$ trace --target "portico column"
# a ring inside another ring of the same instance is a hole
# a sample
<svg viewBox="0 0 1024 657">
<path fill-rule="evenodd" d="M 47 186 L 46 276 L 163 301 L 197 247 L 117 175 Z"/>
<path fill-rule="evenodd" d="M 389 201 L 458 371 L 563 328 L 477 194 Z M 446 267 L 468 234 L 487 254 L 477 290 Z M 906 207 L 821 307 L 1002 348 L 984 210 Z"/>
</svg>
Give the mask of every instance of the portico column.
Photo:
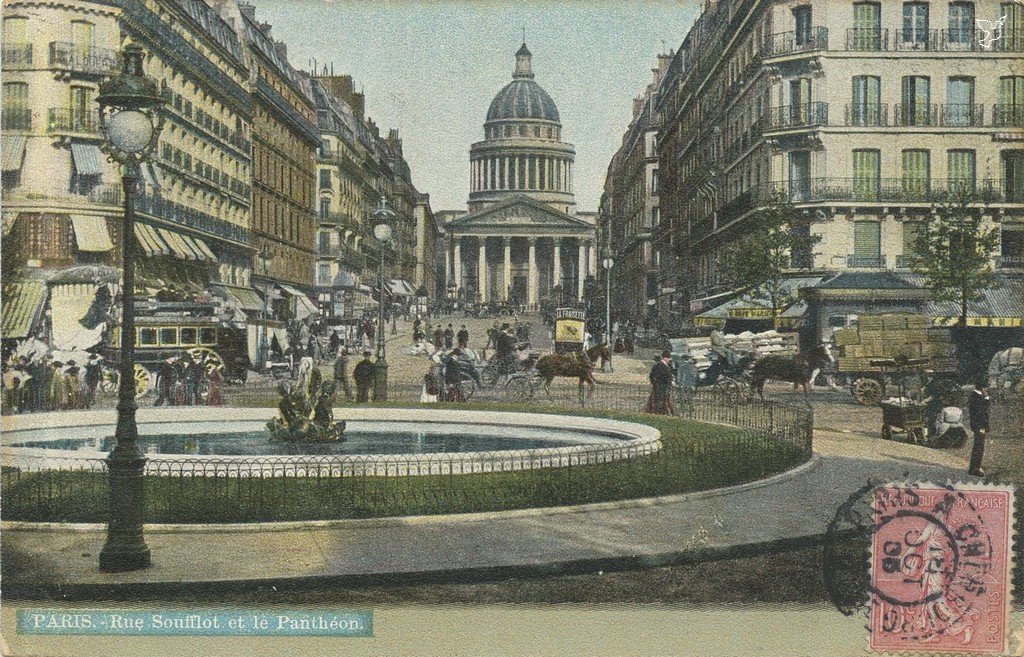
<svg viewBox="0 0 1024 657">
<path fill-rule="evenodd" d="M 503 284 L 504 289 L 502 293 L 502 297 L 505 302 L 509 302 L 509 290 L 511 286 L 511 237 L 504 237 Z"/>
<path fill-rule="evenodd" d="M 561 238 L 555 237 L 553 240 L 553 256 L 552 279 L 552 285 L 553 287 L 561 285 L 562 274 L 561 269 Z"/>
<path fill-rule="evenodd" d="M 478 273 L 478 295 L 481 302 L 488 302 L 487 277 L 486 242 L 486 237 L 480 236 L 479 252 Z"/>
<path fill-rule="evenodd" d="M 579 302 L 583 299 L 584 287 L 584 282 L 587 264 L 586 259 L 586 249 L 584 240 L 577 239 L 578 250 L 577 269 L 577 298 Z"/>
<path fill-rule="evenodd" d="M 537 277 L 538 273 L 536 258 L 536 238 L 529 238 L 528 278 L 528 304 L 532 307 L 536 307 L 537 303 L 538 283 Z"/>
<path fill-rule="evenodd" d="M 588 273 L 591 276 L 596 277 L 597 273 L 596 248 L 594 243 L 592 240 L 588 240 L 587 244 L 588 258 L 589 262 Z"/>
<path fill-rule="evenodd" d="M 462 237 L 456 236 L 454 240 L 454 283 L 457 289 L 461 289 L 463 287 L 462 276 L 461 241 Z"/>
<path fill-rule="evenodd" d="M 512 189 L 519 189 L 520 157 L 516 156 L 514 159 L 514 174 Z"/>
<path fill-rule="evenodd" d="M 447 295 L 447 290 L 452 286 L 452 261 L 450 244 L 445 247 L 445 292 Z"/>
</svg>

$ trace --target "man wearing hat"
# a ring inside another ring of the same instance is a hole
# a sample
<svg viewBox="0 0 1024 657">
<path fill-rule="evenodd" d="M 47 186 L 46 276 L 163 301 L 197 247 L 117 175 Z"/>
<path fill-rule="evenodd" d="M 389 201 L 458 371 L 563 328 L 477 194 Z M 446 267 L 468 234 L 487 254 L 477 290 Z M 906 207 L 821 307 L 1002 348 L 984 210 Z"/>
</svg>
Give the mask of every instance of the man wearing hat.
<svg viewBox="0 0 1024 657">
<path fill-rule="evenodd" d="M 661 358 L 652 366 L 649 377 L 652 389 L 647 406 L 647 412 L 668 415 L 674 414 L 670 393 L 672 383 L 674 378 L 674 374 L 670 365 L 671 353 L 667 350 L 662 352 Z"/>
<path fill-rule="evenodd" d="M 175 359 L 174 355 L 164 351 L 161 355 L 162 359 L 156 370 L 156 380 L 157 398 L 153 406 L 162 406 L 166 400 L 167 405 L 172 405 L 172 396 L 171 396 L 173 384 L 176 378 L 174 368 Z"/>
<path fill-rule="evenodd" d="M 373 363 L 370 359 L 371 355 L 371 351 L 363 351 L 363 360 L 357 363 L 353 371 L 353 377 L 355 381 L 357 389 L 356 403 L 367 403 L 369 400 L 369 392 L 374 383 L 375 377 L 375 368 Z"/>
</svg>

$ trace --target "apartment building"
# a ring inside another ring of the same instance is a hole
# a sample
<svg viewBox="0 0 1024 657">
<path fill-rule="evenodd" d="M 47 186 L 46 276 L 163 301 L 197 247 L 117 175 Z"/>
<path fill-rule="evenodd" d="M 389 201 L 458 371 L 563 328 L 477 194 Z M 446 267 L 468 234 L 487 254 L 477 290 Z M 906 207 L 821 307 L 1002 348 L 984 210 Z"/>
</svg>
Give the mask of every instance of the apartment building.
<svg viewBox="0 0 1024 657">
<path fill-rule="evenodd" d="M 691 312 L 717 326 L 730 320 L 764 316 L 745 299 L 718 305 L 732 296 L 716 267 L 719 252 L 744 231 L 752 213 L 773 199 L 792 203 L 804 212 L 806 230 L 823 238 L 813 252 L 792 254 L 794 289 L 828 281 L 833 292 L 817 294 L 818 311 L 807 320 L 820 338 L 864 312 L 890 306 L 923 311 L 940 321 L 949 311 L 940 304 L 928 304 L 912 271 L 916 236 L 946 192 L 962 188 L 977 191 L 986 222 L 1000 231 L 1000 248 L 992 262 L 1004 284 L 970 309 L 974 326 L 1019 326 L 1024 232 L 1024 5 L 993 0 L 973 2 L 865 2 L 721 0 L 709 3 L 675 55 L 662 82 L 657 108 L 663 123 L 660 148 L 662 232 L 654 237 L 671 244 L 678 254 Z M 976 20 L 1006 17 L 1000 38 L 987 41 Z M 906 295 L 893 294 L 889 306 L 876 302 L 892 277 L 908 283 Z M 793 307 L 790 320 L 799 321 L 804 307 Z"/>
</svg>

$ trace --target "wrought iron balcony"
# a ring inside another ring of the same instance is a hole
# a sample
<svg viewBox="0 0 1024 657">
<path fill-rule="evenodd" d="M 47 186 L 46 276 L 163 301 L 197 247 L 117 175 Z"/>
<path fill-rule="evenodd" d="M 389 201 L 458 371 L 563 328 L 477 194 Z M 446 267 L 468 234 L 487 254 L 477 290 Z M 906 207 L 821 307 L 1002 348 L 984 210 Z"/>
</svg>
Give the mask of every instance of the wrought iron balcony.
<svg viewBox="0 0 1024 657">
<path fill-rule="evenodd" d="M 99 127 L 98 112 L 94 110 L 85 111 L 65 107 L 61 108 L 49 108 L 47 116 L 47 124 L 46 129 L 48 134 L 61 134 L 76 133 L 98 135 L 100 131 Z"/>
<path fill-rule="evenodd" d="M 828 49 L 828 29 L 824 27 L 813 27 L 807 33 L 785 32 L 770 35 L 764 53 L 766 57 L 774 57 Z"/>
<path fill-rule="evenodd" d="M 147 193 L 137 193 L 135 197 L 135 210 L 141 212 L 202 231 L 221 238 L 240 243 L 249 243 L 249 230 L 242 226 L 234 224 L 204 212 L 187 207 L 166 199 L 160 196 Z"/>
<path fill-rule="evenodd" d="M 1024 255 L 1019 255 L 1015 256 L 997 256 L 995 265 L 997 269 L 1024 268 Z"/>
<path fill-rule="evenodd" d="M 808 103 L 770 108 L 767 123 L 765 130 L 776 130 L 822 126 L 828 124 L 828 111 L 829 105 L 825 102 L 816 101 Z"/>
<path fill-rule="evenodd" d="M 984 106 L 980 104 L 945 104 L 940 106 L 940 119 L 943 126 L 952 127 L 982 127 L 984 124 Z"/>
<path fill-rule="evenodd" d="M 881 28 L 849 28 L 846 34 L 846 49 L 850 51 L 884 51 L 888 50 L 889 35 L 889 30 Z"/>
<path fill-rule="evenodd" d="M 993 106 L 992 119 L 992 123 L 994 127 L 1024 127 L 1024 103 L 1019 104 L 997 104 Z"/>
<path fill-rule="evenodd" d="M 830 203 L 943 203 L 960 192 L 967 191 L 975 195 L 977 202 L 1013 202 L 1013 196 L 1004 181 L 997 179 L 972 180 L 959 178 L 946 179 L 898 178 L 845 178 L 829 177 L 792 181 L 774 182 L 763 184 L 757 188 L 755 201 L 756 205 L 763 205 L 774 199 L 784 202 L 799 203 L 825 202 Z"/>
<path fill-rule="evenodd" d="M 4 107 L 0 116 L 0 126 L 4 130 L 32 130 L 32 113 L 31 108 L 25 107 Z"/>
<path fill-rule="evenodd" d="M 89 192 L 87 196 L 90 203 L 107 206 L 120 206 L 122 203 L 122 187 L 118 184 L 101 184 L 93 187 Z"/>
<path fill-rule="evenodd" d="M 884 268 L 886 265 L 886 259 L 884 255 L 872 255 L 850 254 L 847 257 L 847 267 L 856 268 Z"/>
<path fill-rule="evenodd" d="M 898 104 L 894 106 L 894 111 L 895 125 L 900 126 L 933 126 L 938 125 L 938 104 L 926 103 L 928 104 Z"/>
<path fill-rule="evenodd" d="M 23 43 L 21 44 L 3 44 L 2 49 L 2 68 L 10 70 L 24 69 L 33 65 L 33 44 Z"/>
<path fill-rule="evenodd" d="M 940 49 L 940 44 L 939 31 L 935 29 L 923 30 L 925 29 L 913 30 L 896 30 L 896 36 L 894 44 L 896 51 L 936 51 Z"/>
<path fill-rule="evenodd" d="M 990 48 L 985 48 L 980 45 L 981 38 L 986 35 L 979 30 L 976 40 L 979 44 L 979 49 L 984 50 L 990 50 L 996 52 L 1024 52 L 1024 28 L 1017 28 L 1013 29 L 1004 29 L 1001 38 L 992 42 Z"/>
<path fill-rule="evenodd" d="M 322 224 L 328 224 L 339 228 L 357 231 L 360 227 L 359 222 L 346 214 L 334 212 L 318 213 L 318 221 Z"/>
<path fill-rule="evenodd" d="M 873 105 L 865 104 L 847 104 L 845 112 L 845 122 L 847 126 L 871 126 L 876 127 L 889 125 L 889 106 L 886 104 L 877 104 Z"/>
<path fill-rule="evenodd" d="M 49 67 L 92 75 L 105 75 L 109 74 L 118 68 L 118 52 L 114 50 L 94 48 L 80 48 L 70 42 L 56 42 L 49 43 Z"/>
</svg>

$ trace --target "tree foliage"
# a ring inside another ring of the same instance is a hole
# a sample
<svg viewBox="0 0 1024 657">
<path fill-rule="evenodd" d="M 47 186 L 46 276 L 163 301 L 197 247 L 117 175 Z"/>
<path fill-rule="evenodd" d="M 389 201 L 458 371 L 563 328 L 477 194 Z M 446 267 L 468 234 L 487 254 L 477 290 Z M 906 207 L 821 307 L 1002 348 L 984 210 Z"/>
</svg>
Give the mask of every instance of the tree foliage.
<svg viewBox="0 0 1024 657">
<path fill-rule="evenodd" d="M 983 199 L 965 186 L 950 193 L 946 201 L 934 207 L 931 218 L 924 225 L 918 240 L 914 270 L 924 278 L 923 284 L 935 301 L 956 302 L 960 311 L 960 327 L 967 326 L 968 302 L 982 300 L 984 291 L 996 287 L 997 283 L 992 267 L 992 257 L 999 244 L 999 234 L 996 228 L 986 226 L 983 221 L 984 206 L 978 205 Z"/>
<path fill-rule="evenodd" d="M 749 220 L 750 229 L 720 254 L 718 268 L 724 283 L 752 298 L 767 302 L 774 318 L 796 299 L 791 291 L 787 292 L 784 282 L 796 270 L 809 270 L 812 265 L 812 250 L 822 237 L 810 233 L 808 220 L 792 205 L 773 198 Z"/>
</svg>

